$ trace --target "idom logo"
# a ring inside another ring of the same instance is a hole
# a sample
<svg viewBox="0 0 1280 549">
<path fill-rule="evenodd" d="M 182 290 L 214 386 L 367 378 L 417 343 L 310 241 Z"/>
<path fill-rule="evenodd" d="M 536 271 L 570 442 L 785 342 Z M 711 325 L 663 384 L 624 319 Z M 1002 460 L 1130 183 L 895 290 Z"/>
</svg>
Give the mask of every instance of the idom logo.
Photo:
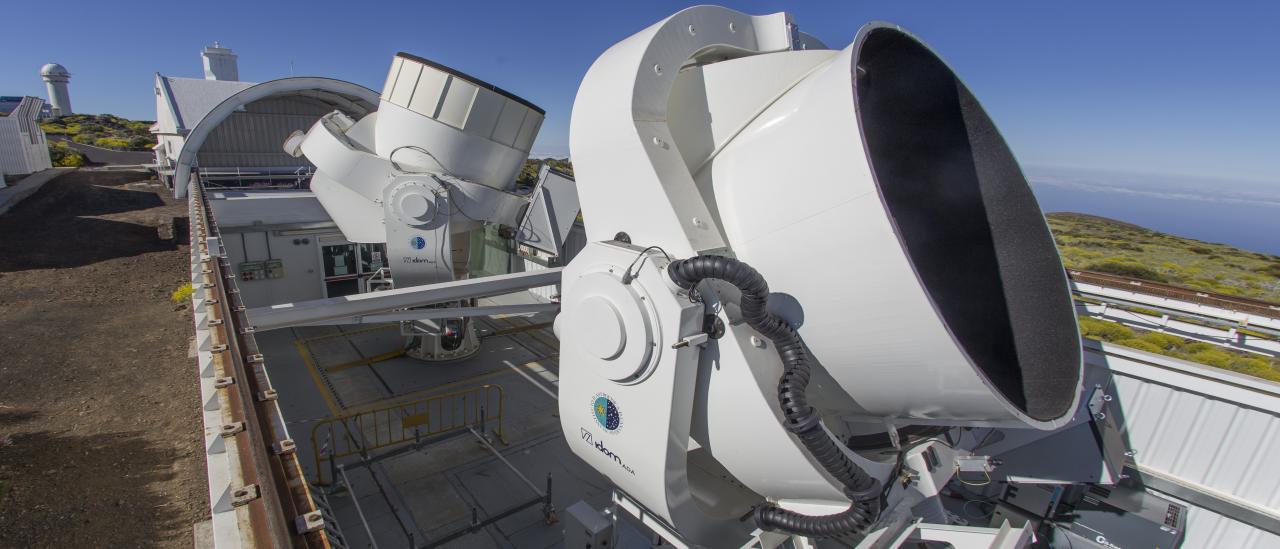
<svg viewBox="0 0 1280 549">
<path fill-rule="evenodd" d="M 635 475 L 635 471 L 624 463 L 621 457 L 614 452 L 610 450 L 604 445 L 603 441 L 595 441 L 591 432 L 584 428 L 580 428 L 581 436 L 582 440 L 605 456 L 605 458 L 614 462 L 624 470 L 630 474 Z"/>
<path fill-rule="evenodd" d="M 619 431 L 622 426 L 622 422 L 619 409 L 614 400 L 604 393 L 598 393 L 593 397 L 592 404 L 592 410 L 597 423 L 608 432 L 615 433 Z"/>
<path fill-rule="evenodd" d="M 416 250 L 421 250 L 425 248 L 426 244 L 426 240 L 421 236 L 415 236 L 409 239 L 409 243 L 412 248 Z"/>
</svg>

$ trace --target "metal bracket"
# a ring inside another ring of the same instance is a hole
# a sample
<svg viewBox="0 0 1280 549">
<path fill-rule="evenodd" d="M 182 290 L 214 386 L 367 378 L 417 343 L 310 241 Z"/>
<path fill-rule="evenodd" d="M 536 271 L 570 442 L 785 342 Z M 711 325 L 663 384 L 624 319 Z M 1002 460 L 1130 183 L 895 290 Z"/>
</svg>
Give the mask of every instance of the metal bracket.
<svg viewBox="0 0 1280 549">
<path fill-rule="evenodd" d="M 284 455 L 294 453 L 296 450 L 296 443 L 291 439 L 283 439 L 274 443 L 273 444 L 273 451 L 278 455 Z"/>
<path fill-rule="evenodd" d="M 229 377 L 219 377 L 214 380 L 214 387 L 218 389 L 229 387 L 235 383 L 234 377 L 227 376 Z"/>
<path fill-rule="evenodd" d="M 267 389 L 258 393 L 257 397 L 259 401 L 273 401 L 278 399 L 278 391 L 274 389 Z"/>
<path fill-rule="evenodd" d="M 981 455 L 972 455 L 970 456 L 956 456 L 955 461 L 958 470 L 963 473 L 967 472 L 989 474 L 994 468 L 994 464 L 989 456 Z"/>
<path fill-rule="evenodd" d="M 297 533 L 302 534 L 318 531 L 324 528 L 325 525 L 322 513 L 319 511 L 314 511 L 295 517 L 294 522 L 294 526 Z"/>
<path fill-rule="evenodd" d="M 245 431 L 245 422 L 234 422 L 232 423 L 224 424 L 221 428 L 220 436 L 227 438 L 232 437 L 239 433 Z"/>
<path fill-rule="evenodd" d="M 1107 403 L 1113 400 L 1112 395 L 1106 393 L 1103 386 L 1099 385 L 1095 385 L 1094 389 L 1091 393 L 1088 402 L 1088 406 L 1091 416 L 1096 420 L 1102 420 L 1107 417 L 1104 410 Z"/>
<path fill-rule="evenodd" d="M 236 507 L 246 505 L 260 497 L 260 490 L 257 484 L 248 484 L 234 491 L 233 496 L 232 505 Z"/>
</svg>

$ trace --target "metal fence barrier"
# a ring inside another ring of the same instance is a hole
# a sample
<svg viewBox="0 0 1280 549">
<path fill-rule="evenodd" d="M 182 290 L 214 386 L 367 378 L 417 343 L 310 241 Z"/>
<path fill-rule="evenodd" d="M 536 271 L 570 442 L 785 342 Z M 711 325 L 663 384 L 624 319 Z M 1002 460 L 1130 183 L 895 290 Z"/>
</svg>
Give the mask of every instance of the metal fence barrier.
<svg viewBox="0 0 1280 549">
<path fill-rule="evenodd" d="M 471 389 L 417 400 L 397 403 L 385 407 L 332 418 L 317 423 L 312 430 L 311 441 L 315 458 L 316 485 L 329 485 L 333 480 L 336 460 L 355 455 L 367 457 L 371 451 L 411 442 L 418 442 L 427 437 L 473 428 L 483 432 L 492 424 L 494 433 L 502 440 L 503 408 L 503 389 L 497 385 L 483 385 Z"/>
</svg>

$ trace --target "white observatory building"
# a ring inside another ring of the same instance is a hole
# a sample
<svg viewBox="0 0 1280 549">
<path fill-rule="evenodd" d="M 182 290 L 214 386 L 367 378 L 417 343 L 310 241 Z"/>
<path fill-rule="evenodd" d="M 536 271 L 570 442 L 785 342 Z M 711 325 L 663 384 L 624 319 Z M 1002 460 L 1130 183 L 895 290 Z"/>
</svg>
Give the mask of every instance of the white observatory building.
<svg viewBox="0 0 1280 549">
<path fill-rule="evenodd" d="M 42 67 L 40 73 L 42 78 L 46 84 L 49 101 L 52 106 L 51 112 L 54 117 L 73 114 L 68 88 L 70 74 L 64 66 L 56 63 L 49 63 Z"/>
<path fill-rule="evenodd" d="M 214 45 L 205 47 L 201 53 L 203 60 L 205 80 L 232 81 L 239 81 L 237 61 L 237 56 L 228 48 L 221 47 L 219 43 L 215 41 Z"/>
</svg>

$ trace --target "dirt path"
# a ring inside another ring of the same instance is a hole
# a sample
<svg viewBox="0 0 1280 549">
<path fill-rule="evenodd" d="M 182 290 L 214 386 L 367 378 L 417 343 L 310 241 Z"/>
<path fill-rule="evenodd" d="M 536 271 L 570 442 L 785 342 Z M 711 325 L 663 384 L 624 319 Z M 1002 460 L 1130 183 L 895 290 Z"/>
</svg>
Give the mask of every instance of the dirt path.
<svg viewBox="0 0 1280 549">
<path fill-rule="evenodd" d="M 158 238 L 156 227 L 185 214 L 185 205 L 167 198 L 163 190 L 141 173 L 77 171 L 58 178 L 0 218 L 0 547 L 192 547 L 192 524 L 207 516 L 207 490 L 204 476 L 196 368 L 187 355 L 192 328 L 187 307 L 175 308 L 168 294 L 187 280 L 187 246 Z"/>
</svg>

